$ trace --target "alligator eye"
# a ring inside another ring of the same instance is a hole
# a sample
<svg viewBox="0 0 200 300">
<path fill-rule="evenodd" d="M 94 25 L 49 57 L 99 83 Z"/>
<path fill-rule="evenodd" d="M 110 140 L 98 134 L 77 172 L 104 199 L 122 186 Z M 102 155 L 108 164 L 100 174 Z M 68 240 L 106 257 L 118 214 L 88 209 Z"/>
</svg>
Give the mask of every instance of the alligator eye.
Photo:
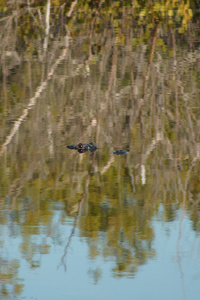
<svg viewBox="0 0 200 300">
<path fill-rule="evenodd" d="M 85 152 L 84 149 L 78 149 L 79 154 L 80 153 L 84 153 Z"/>
<path fill-rule="evenodd" d="M 78 148 L 82 149 L 84 146 L 82 143 L 79 143 L 78 146 Z"/>
</svg>

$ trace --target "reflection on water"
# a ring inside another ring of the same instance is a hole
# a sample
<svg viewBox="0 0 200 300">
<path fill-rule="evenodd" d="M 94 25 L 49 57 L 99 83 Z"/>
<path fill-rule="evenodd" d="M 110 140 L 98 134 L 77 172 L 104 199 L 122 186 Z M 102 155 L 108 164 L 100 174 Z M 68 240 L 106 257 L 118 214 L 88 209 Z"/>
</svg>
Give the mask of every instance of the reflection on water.
<svg viewBox="0 0 200 300">
<path fill-rule="evenodd" d="M 77 32 L 71 23 L 65 36 L 46 38 L 44 48 L 40 39 L 33 45 L 33 34 L 17 37 L 17 47 L 22 47 L 22 55 L 9 39 L 10 50 L 2 46 L 3 53 L 1 75 L 0 134 L 0 298 L 5 299 L 65 299 L 67 294 L 71 299 L 101 299 L 103 290 L 105 299 L 118 299 L 122 290 L 126 299 L 135 294 L 137 299 L 168 299 L 198 299 L 199 289 L 197 282 L 199 270 L 190 266 L 199 266 L 199 234 L 200 230 L 199 205 L 199 162 L 200 158 L 199 129 L 199 42 L 191 41 L 192 37 L 179 30 L 179 34 L 158 22 L 151 24 L 144 33 L 141 23 L 135 24 L 134 32 L 127 24 L 125 16 L 130 17 L 124 6 L 124 23 L 100 27 L 92 35 L 77 26 Z M 10 27 L 12 37 L 17 33 Z M 173 276 L 174 263 L 178 269 Z M 170 278 L 169 289 L 165 288 Z M 195 247 L 195 258 L 191 255 Z M 3 46 L 4 36 L 0 36 Z M 38 7 L 35 14 L 40 12 Z"/>
</svg>

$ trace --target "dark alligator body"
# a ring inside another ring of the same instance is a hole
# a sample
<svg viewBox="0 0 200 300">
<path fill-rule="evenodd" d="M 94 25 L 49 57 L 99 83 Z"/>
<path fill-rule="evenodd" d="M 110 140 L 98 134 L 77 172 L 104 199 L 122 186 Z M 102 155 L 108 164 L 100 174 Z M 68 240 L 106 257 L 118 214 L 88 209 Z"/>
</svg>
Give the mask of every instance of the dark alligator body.
<svg viewBox="0 0 200 300">
<path fill-rule="evenodd" d="M 97 143 L 92 142 L 88 144 L 80 143 L 76 145 L 70 145 L 66 146 L 67 148 L 72 150 L 76 150 L 80 153 L 84 153 L 88 151 L 93 152 L 94 152 L 98 149 L 99 149 L 96 144 Z"/>
<path fill-rule="evenodd" d="M 97 143 L 91 142 L 88 144 L 80 143 L 76 145 L 72 144 L 73 145 L 68 145 L 66 146 L 67 148 L 72 150 L 76 150 L 80 153 L 84 153 L 88 151 L 93 152 L 94 152 L 98 149 L 99 149 L 96 144 Z M 125 150 L 118 150 L 112 153 L 116 155 L 121 155 L 126 154 L 129 152 Z"/>
<path fill-rule="evenodd" d="M 125 150 L 118 150 L 112 153 L 116 155 L 121 155 L 126 154 L 129 152 Z"/>
</svg>

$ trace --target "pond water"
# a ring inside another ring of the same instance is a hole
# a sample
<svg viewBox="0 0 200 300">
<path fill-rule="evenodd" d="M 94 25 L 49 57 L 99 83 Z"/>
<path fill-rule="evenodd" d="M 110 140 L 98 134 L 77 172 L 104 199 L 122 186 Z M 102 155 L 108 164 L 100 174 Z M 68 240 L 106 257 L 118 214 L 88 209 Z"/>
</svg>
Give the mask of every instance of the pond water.
<svg viewBox="0 0 200 300">
<path fill-rule="evenodd" d="M 18 31 L 24 30 L 23 23 L 17 23 L 9 27 L 7 16 L 0 25 L 4 30 L 11 30 L 1 37 L 0 128 L 0 299 L 7 299 L 135 299 L 139 300 L 154 299 L 199 300 L 200 290 L 200 132 L 199 112 L 200 76 L 199 28 L 194 21 L 186 32 L 156 23 L 145 30 L 141 25 L 135 26 L 135 30 L 126 26 L 126 22 L 118 26 L 109 23 L 91 34 L 91 27 L 74 25 L 64 34 L 64 25 L 59 24 L 59 35 L 49 33 L 49 41 L 32 35 L 35 29 L 27 27 L 29 35 L 16 36 Z M 85 151 L 67 148 L 68 145 L 88 144 L 93 142 L 99 149 Z M 42 13 L 38 7 L 34 15 Z"/>
<path fill-rule="evenodd" d="M 38 253 L 34 259 L 35 266 L 31 266 L 22 256 L 19 250 L 23 240 L 19 237 L 9 237 L 9 231 L 6 226 L 2 227 L 2 235 L 7 236 L 6 241 L 6 256 L 16 261 L 16 257 L 20 258 L 20 266 L 18 272 L 18 280 L 23 280 L 24 287 L 22 295 L 22 299 L 63 299 L 67 298 L 72 299 L 103 299 L 101 298 L 119 299 L 123 297 L 127 299 L 133 299 L 137 294 L 137 299 L 147 299 L 151 297 L 155 299 L 175 299 L 198 299 L 200 271 L 200 260 L 199 255 L 200 239 L 191 231 L 191 222 L 186 218 L 182 219 L 180 212 L 178 215 L 177 220 L 172 223 L 165 223 L 158 217 L 153 218 L 152 225 L 155 235 L 152 247 L 155 252 L 154 258 L 149 258 L 146 263 L 139 267 L 134 275 L 128 274 L 123 274 L 126 276 L 116 277 L 114 273 L 116 266 L 116 260 L 112 258 L 106 258 L 99 254 L 92 258 L 89 254 L 89 248 L 87 244 L 87 239 L 80 236 L 79 230 L 75 231 L 73 237 L 70 239 L 72 233 L 74 229 L 70 221 L 60 225 L 60 218 L 62 218 L 62 210 L 55 212 L 55 215 L 52 221 L 55 227 L 55 231 L 59 232 L 59 242 L 54 241 L 56 234 L 51 237 L 43 234 L 32 237 L 36 249 L 40 245 L 48 243 L 50 250 L 47 254 Z M 71 239 L 68 251 L 63 262 L 63 255 L 66 254 L 65 248 Z M 162 210 L 158 213 L 162 214 Z"/>
</svg>

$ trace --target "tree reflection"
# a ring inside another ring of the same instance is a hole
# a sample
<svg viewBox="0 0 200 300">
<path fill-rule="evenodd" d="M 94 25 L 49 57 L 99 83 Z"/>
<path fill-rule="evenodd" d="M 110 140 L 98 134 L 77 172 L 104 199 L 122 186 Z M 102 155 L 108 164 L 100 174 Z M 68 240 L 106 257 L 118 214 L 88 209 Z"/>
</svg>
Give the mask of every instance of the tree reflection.
<svg viewBox="0 0 200 300">
<path fill-rule="evenodd" d="M 18 263 L 18 261 L 14 259 L 10 261 L 7 260 L 1 257 L 0 260 L 0 294 L 2 299 L 10 299 L 20 295 L 23 289 L 24 284 L 22 283 L 22 279 L 18 278 L 19 261 Z"/>
<path fill-rule="evenodd" d="M 153 1 L 151 6 L 145 1 L 134 8 L 129 1 L 111 1 L 90 2 L 85 7 L 83 1 L 64 2 L 52 13 L 49 5 L 43 12 L 37 1 L 32 6 L 14 3 L 2 14 L 0 39 L 2 48 L 0 95 L 3 100 L 0 104 L 1 128 L 0 205 L 1 209 L 0 224 L 8 227 L 10 236 L 21 236 L 20 252 L 22 259 L 26 260 L 30 268 L 40 268 L 42 255 L 48 255 L 53 244 L 63 245 L 63 253 L 60 264 L 66 268 L 68 251 L 76 231 L 88 242 L 90 259 L 94 260 L 100 255 L 106 260 L 110 259 L 114 262 L 113 277 L 135 276 L 138 268 L 157 255 L 153 246 L 154 234 L 151 221 L 158 214 L 159 208 L 163 205 L 162 220 L 173 223 L 179 209 L 193 221 L 193 229 L 199 234 L 200 227 L 199 186 L 199 81 L 199 29 L 192 33 L 186 29 L 198 27 L 198 19 L 192 24 L 192 10 L 183 0 L 173 4 L 168 1 L 165 6 L 159 1 Z M 1 256 L 1 295 L 9 295 L 11 290 L 19 294 L 23 286 L 19 281 L 17 272 L 20 262 L 16 260 L 6 260 Z M 86 151 L 80 155 L 75 151 L 68 151 L 64 146 L 93 141 L 100 147 L 97 152 Z M 74 221 L 68 240 L 61 236 L 59 224 L 64 224 L 69 219 Z M 101 277 L 101 268 L 88 270 L 96 284 Z M 116 149 L 128 149 L 126 155 L 113 156 Z M 61 213 L 58 222 L 54 223 L 57 208 Z M 46 23 L 43 31 L 38 29 Z"/>
</svg>

